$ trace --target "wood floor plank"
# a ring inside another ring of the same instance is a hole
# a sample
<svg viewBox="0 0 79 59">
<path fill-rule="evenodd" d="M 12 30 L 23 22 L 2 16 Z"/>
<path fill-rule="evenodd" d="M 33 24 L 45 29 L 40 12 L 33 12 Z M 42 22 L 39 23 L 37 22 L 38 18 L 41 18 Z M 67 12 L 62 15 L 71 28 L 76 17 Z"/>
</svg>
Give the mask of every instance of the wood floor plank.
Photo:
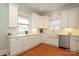
<svg viewBox="0 0 79 59">
<path fill-rule="evenodd" d="M 61 48 L 59 48 L 45 44 L 41 44 L 36 47 L 28 51 L 25 51 L 24 53 L 17 55 L 20 56 L 79 56 L 79 53 L 73 52 L 67 49 Z"/>
</svg>

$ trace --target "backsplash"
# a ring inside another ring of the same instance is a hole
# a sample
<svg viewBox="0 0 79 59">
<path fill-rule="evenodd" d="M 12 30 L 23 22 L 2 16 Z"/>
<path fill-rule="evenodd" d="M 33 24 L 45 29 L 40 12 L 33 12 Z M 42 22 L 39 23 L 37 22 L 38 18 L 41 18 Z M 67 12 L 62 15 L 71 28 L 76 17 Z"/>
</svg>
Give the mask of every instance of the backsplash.
<svg viewBox="0 0 79 59">
<path fill-rule="evenodd" d="M 65 27 L 64 29 L 54 30 L 48 29 L 44 30 L 44 33 L 48 34 L 59 35 L 69 35 L 67 34 L 75 35 L 79 35 L 79 28 L 74 28 L 69 30 L 65 30 Z"/>
<path fill-rule="evenodd" d="M 47 34 L 60 35 L 68 35 L 69 34 L 69 30 L 65 30 L 65 28 L 63 29 L 57 30 L 45 29 L 43 33 L 46 34 Z M 8 32 L 12 34 L 12 35 L 16 35 L 25 34 L 25 32 L 17 32 L 19 31 L 15 28 L 8 28 Z M 73 28 L 73 30 L 71 32 L 72 35 L 79 35 L 79 28 Z M 39 34 L 39 31 L 37 29 L 33 29 L 30 34 Z"/>
<path fill-rule="evenodd" d="M 61 30 L 60 34 L 63 34 L 68 35 L 70 33 L 73 35 L 79 35 L 79 28 L 75 28 L 71 29 L 71 31 L 69 30 L 70 31 L 63 29 Z"/>
</svg>

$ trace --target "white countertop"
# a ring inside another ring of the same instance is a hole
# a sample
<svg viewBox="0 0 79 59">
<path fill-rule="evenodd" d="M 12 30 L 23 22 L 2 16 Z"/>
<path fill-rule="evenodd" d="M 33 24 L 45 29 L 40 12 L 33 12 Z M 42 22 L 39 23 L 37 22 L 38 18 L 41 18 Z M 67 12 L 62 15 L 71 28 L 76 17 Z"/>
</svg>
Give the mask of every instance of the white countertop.
<svg viewBox="0 0 79 59">
<path fill-rule="evenodd" d="M 41 35 L 51 37 L 58 37 L 60 35 L 55 35 L 51 34 L 53 35 L 49 34 L 19 34 L 21 35 L 17 35 L 7 36 L 12 38 L 13 37 L 18 37 L 29 36 L 37 35 Z M 70 37 L 79 37 L 79 35 L 70 35 Z"/>
<path fill-rule="evenodd" d="M 28 36 L 39 35 L 51 37 L 58 37 L 58 35 L 54 35 L 48 34 L 19 34 L 21 35 L 17 35 L 7 36 L 11 38 L 14 37 L 19 37 Z"/>
<path fill-rule="evenodd" d="M 21 35 L 17 35 L 7 36 L 11 38 L 14 37 L 19 37 L 28 36 L 37 35 L 39 34 L 21 34 L 23 35 L 19 34 Z"/>
</svg>

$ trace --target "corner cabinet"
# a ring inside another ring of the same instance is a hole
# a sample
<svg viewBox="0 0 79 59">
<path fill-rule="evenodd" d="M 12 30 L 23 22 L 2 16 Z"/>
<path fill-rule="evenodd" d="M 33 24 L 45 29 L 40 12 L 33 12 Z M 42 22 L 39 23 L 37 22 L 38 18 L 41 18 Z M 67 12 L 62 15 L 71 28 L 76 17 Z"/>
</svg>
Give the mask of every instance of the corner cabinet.
<svg viewBox="0 0 79 59">
<path fill-rule="evenodd" d="M 9 4 L 9 27 L 17 27 L 18 17 L 18 6 L 15 4 Z"/>
<path fill-rule="evenodd" d="M 58 36 L 53 36 L 45 35 L 43 36 L 42 37 L 43 43 L 51 45 L 57 47 L 59 47 L 59 41 Z"/>
<path fill-rule="evenodd" d="M 32 16 L 32 27 L 35 28 L 48 28 L 48 24 L 49 20 L 48 22 L 48 16 L 47 15 L 43 16 L 41 16 L 35 13 L 33 13 Z"/>
<path fill-rule="evenodd" d="M 33 13 L 32 16 L 32 28 L 38 28 L 39 26 L 39 15 L 35 13 Z"/>
<path fill-rule="evenodd" d="M 40 40 L 38 35 L 34 35 L 32 36 L 33 35 L 21 38 L 23 39 L 23 50 L 27 50 L 34 47 L 35 46 L 41 43 L 41 40 Z"/>
<path fill-rule="evenodd" d="M 62 20 L 62 26 L 65 27 L 72 27 L 70 28 L 75 27 L 79 26 L 78 25 L 78 8 L 71 8 L 73 9 L 69 9 L 62 12 L 62 17 L 63 15 Z"/>
<path fill-rule="evenodd" d="M 39 19 L 40 24 L 39 22 L 39 28 L 48 28 L 48 22 L 49 24 L 48 15 L 44 15 L 46 16 L 40 16 L 40 21 Z"/>
</svg>

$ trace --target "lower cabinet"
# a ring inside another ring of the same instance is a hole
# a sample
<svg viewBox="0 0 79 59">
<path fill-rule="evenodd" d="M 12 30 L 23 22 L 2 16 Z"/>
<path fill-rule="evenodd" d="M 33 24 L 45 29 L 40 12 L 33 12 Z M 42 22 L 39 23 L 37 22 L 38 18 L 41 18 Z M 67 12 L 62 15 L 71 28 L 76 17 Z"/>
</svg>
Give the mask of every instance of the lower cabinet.
<svg viewBox="0 0 79 59">
<path fill-rule="evenodd" d="M 45 36 L 41 35 L 43 36 L 37 35 L 30 35 L 28 36 L 15 37 L 10 37 L 9 41 L 10 39 L 10 50 L 9 48 L 10 52 L 9 51 L 10 55 L 16 55 L 23 51 L 26 51 L 36 46 L 41 43 L 46 43 L 51 45 L 54 46 L 58 47 L 58 37 L 57 36 L 55 37 L 50 36 L 46 35 L 47 36 L 43 35 Z M 42 39 L 41 40 L 41 38 L 42 38 Z"/>
<path fill-rule="evenodd" d="M 70 50 L 72 51 L 76 51 L 76 37 L 70 37 Z"/>
<path fill-rule="evenodd" d="M 30 42 L 29 47 L 33 47 L 41 43 L 41 41 L 39 37 L 39 35 L 32 35 L 34 36 L 29 36 L 29 38 Z"/>
<path fill-rule="evenodd" d="M 76 51 L 79 52 L 79 37 L 76 41 Z"/>
<path fill-rule="evenodd" d="M 71 36 L 70 39 L 70 50 L 73 51 L 79 52 L 79 37 L 77 36 Z"/>
<path fill-rule="evenodd" d="M 50 45 L 58 47 L 58 43 L 59 45 L 58 41 L 58 37 L 48 36 L 43 36 L 43 42 Z"/>
<path fill-rule="evenodd" d="M 30 42 L 29 37 L 24 37 L 22 38 L 23 40 L 23 50 L 28 49 L 29 49 Z"/>
<path fill-rule="evenodd" d="M 27 36 L 19 37 L 14 37 L 10 38 L 10 50 L 9 48 L 10 52 L 9 51 L 10 55 L 16 55 L 21 52 L 25 50 L 26 52 L 29 48 L 30 49 L 36 46 L 41 43 L 41 40 L 40 40 L 38 35 L 31 35 Z"/>
<path fill-rule="evenodd" d="M 22 51 L 22 39 L 21 39 L 17 37 L 18 38 L 11 38 L 10 41 L 10 55 L 13 55 L 21 51 Z"/>
</svg>

